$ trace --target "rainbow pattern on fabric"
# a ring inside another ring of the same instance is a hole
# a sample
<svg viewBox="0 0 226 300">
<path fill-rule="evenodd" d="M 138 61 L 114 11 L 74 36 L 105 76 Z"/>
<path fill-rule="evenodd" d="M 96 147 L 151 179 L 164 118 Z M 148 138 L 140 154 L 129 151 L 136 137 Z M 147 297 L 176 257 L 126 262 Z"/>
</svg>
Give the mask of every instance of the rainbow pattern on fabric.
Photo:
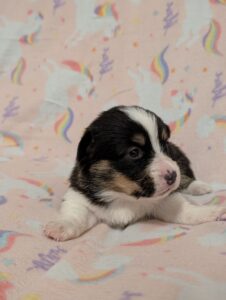
<svg viewBox="0 0 226 300">
<path fill-rule="evenodd" d="M 152 246 L 152 245 L 164 243 L 168 241 L 182 237 L 188 233 L 186 232 L 182 232 L 180 233 L 175 234 L 171 235 L 168 235 L 156 238 L 148 239 L 136 242 L 127 243 L 123 244 L 120 245 L 122 246 L 134 246 L 132 247 L 141 246 Z"/>
<path fill-rule="evenodd" d="M 39 187 L 48 192 L 49 195 L 52 196 L 54 195 L 54 193 L 51 187 L 50 187 L 41 181 L 28 178 L 21 177 L 17 179 L 22 180 L 32 185 Z"/>
<path fill-rule="evenodd" d="M 8 280 L 9 278 L 9 276 L 7 276 L 8 274 L 1 272 L 0 273 L 0 281 Z"/>
<path fill-rule="evenodd" d="M 213 4 L 221 4 L 226 5 L 226 0 L 211 0 L 209 1 Z"/>
<path fill-rule="evenodd" d="M 22 236 L 30 236 L 30 235 L 18 233 L 13 231 L 1 230 L 0 231 L 0 253 L 6 252 L 11 249 L 14 244 L 17 237 Z"/>
<path fill-rule="evenodd" d="M 74 117 L 73 111 L 69 108 L 68 108 L 66 113 L 55 123 L 54 127 L 56 134 L 62 136 L 67 142 L 71 143 L 71 141 L 68 137 L 67 135 L 68 131 L 73 123 Z"/>
<path fill-rule="evenodd" d="M 14 83 L 18 84 L 22 84 L 21 80 L 23 75 L 26 68 L 26 62 L 24 58 L 21 58 L 18 62 L 16 66 L 13 70 L 11 74 L 11 81 Z"/>
<path fill-rule="evenodd" d="M 79 277 L 76 281 L 76 282 L 84 284 L 91 284 L 103 281 L 104 280 L 108 279 L 120 273 L 124 270 L 124 267 L 122 266 L 118 267 L 120 268 L 116 268 L 109 270 L 105 271 L 101 271 L 91 275 L 84 275 Z"/>
<path fill-rule="evenodd" d="M 41 28 L 39 28 L 36 32 L 26 35 L 22 36 L 19 41 L 23 44 L 27 44 L 30 45 L 35 44 L 33 43 L 37 41 L 37 37 L 41 30 Z"/>
<path fill-rule="evenodd" d="M 169 76 L 169 68 L 164 57 L 165 54 L 169 46 L 168 46 L 163 49 L 163 50 L 159 55 L 154 58 L 151 64 L 151 71 L 155 74 L 160 78 L 162 84 L 164 84 L 167 80 Z"/>
<path fill-rule="evenodd" d="M 8 298 L 6 294 L 7 289 L 12 288 L 13 286 L 11 282 L 9 282 L 9 279 L 10 275 L 4 272 L 5 273 L 1 272 L 0 273 L 0 300 L 7 300 Z"/>
<path fill-rule="evenodd" d="M 221 34 L 221 29 L 220 25 L 216 20 L 212 20 L 208 31 L 203 38 L 203 39 L 202 43 L 205 50 L 209 53 L 213 53 L 218 55 L 222 55 L 218 49 L 218 44 Z"/>
<path fill-rule="evenodd" d="M 7 147 L 20 147 L 18 148 L 23 149 L 23 142 L 21 138 L 17 135 L 11 132 L 5 131 L 0 131 L 0 144 Z"/>
<path fill-rule="evenodd" d="M 64 60 L 66 61 L 61 62 L 65 65 L 69 67 L 74 71 L 82 74 L 83 75 L 87 76 L 90 80 L 91 81 L 93 81 L 93 77 L 89 69 L 83 64 L 81 64 L 77 62 L 70 60 Z"/>
<path fill-rule="evenodd" d="M 118 19 L 118 13 L 116 9 L 115 4 L 105 3 L 105 4 L 97 6 L 94 11 L 96 15 L 98 15 L 100 17 L 114 17 L 117 21 Z"/>
<path fill-rule="evenodd" d="M 4 205 L 7 201 L 6 197 L 2 195 L 0 195 L 0 205 Z"/>
<path fill-rule="evenodd" d="M 216 115 L 211 117 L 215 122 L 215 124 L 219 127 L 226 129 L 226 115 Z"/>
<path fill-rule="evenodd" d="M 191 110 L 192 111 L 190 107 L 185 114 L 179 119 L 175 121 L 168 124 L 170 128 L 171 131 L 174 132 L 172 131 L 177 131 L 182 128 L 189 118 L 191 114 Z"/>
<path fill-rule="evenodd" d="M 194 101 L 194 99 L 192 95 L 190 94 L 192 93 L 185 92 L 185 97 L 186 101 L 187 101 L 191 103 L 195 102 Z"/>
<path fill-rule="evenodd" d="M 218 195 L 214 197 L 214 199 L 213 197 L 211 201 L 207 203 L 207 205 L 211 204 L 212 205 L 221 205 L 225 203 L 226 201 L 226 196 L 224 195 Z"/>
</svg>

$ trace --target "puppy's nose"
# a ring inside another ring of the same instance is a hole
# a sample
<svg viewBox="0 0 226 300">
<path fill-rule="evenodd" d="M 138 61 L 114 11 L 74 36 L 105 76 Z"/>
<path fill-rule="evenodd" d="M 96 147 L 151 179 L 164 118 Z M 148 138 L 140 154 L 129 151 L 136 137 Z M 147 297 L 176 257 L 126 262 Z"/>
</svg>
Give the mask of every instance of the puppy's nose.
<svg viewBox="0 0 226 300">
<path fill-rule="evenodd" d="M 176 180 L 177 174 L 175 171 L 171 171 L 167 170 L 167 172 L 165 176 L 164 177 L 164 178 L 166 181 L 168 185 L 172 185 Z"/>
</svg>

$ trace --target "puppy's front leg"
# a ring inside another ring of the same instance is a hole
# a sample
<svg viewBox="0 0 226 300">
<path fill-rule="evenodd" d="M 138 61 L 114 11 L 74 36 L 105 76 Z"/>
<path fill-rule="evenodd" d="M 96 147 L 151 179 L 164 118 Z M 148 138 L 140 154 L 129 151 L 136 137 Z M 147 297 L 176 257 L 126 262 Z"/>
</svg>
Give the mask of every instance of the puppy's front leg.
<svg viewBox="0 0 226 300">
<path fill-rule="evenodd" d="M 77 191 L 70 188 L 65 195 L 62 204 L 59 218 L 54 221 L 49 222 L 44 229 L 44 234 L 48 237 L 54 239 L 58 241 L 63 241 L 75 238 L 81 235 L 92 227 L 97 223 L 97 219 L 93 213 L 88 209 L 87 205 L 87 201 L 86 197 Z"/>
<path fill-rule="evenodd" d="M 193 225 L 208 222 L 219 220 L 223 220 L 223 215 L 226 214 L 226 207 L 222 207 L 213 205 L 203 205 L 201 206 L 195 205 L 187 201 L 183 194 L 179 193 L 175 193 L 163 199 L 162 199 L 154 206 L 153 213 L 154 216 L 159 219 L 167 222 L 184 224 Z"/>
</svg>

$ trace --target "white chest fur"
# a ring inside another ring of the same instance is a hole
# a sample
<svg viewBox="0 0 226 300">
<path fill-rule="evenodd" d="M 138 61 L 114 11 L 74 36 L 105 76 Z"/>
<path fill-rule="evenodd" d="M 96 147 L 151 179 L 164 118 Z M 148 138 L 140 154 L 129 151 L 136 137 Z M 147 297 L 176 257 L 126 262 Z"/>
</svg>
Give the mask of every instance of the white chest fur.
<svg viewBox="0 0 226 300">
<path fill-rule="evenodd" d="M 102 192 L 100 196 L 109 202 L 109 205 L 102 207 L 91 205 L 89 203 L 89 209 L 92 210 L 95 215 L 102 221 L 111 225 L 125 226 L 138 220 L 151 215 L 158 199 L 156 198 L 141 198 L 137 199 L 134 197 L 123 194 L 118 192 L 109 191 L 107 192 Z"/>
</svg>

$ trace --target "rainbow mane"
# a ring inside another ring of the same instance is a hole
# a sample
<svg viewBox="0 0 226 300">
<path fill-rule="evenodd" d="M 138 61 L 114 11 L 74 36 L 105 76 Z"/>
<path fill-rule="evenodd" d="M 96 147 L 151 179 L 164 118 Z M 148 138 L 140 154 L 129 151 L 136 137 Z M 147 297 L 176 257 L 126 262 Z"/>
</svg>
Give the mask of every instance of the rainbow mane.
<svg viewBox="0 0 226 300">
<path fill-rule="evenodd" d="M 151 64 L 151 71 L 157 75 L 160 79 L 163 85 L 167 80 L 169 75 L 169 68 L 165 60 L 164 56 L 169 46 L 168 46 L 163 49 L 163 50 L 159 55 L 154 58 Z"/>
<path fill-rule="evenodd" d="M 22 36 L 19 40 L 22 44 L 26 44 L 30 45 L 35 44 L 33 43 L 37 41 L 37 37 L 41 30 L 41 29 L 40 27 L 37 31 L 27 35 Z"/>
<path fill-rule="evenodd" d="M 71 60 L 66 60 L 62 62 L 63 64 L 68 66 L 69 67 L 74 71 L 82 74 L 86 76 L 91 80 L 89 81 L 93 81 L 93 77 L 89 69 L 84 65 Z"/>
<path fill-rule="evenodd" d="M 30 236 L 30 235 L 18 233 L 13 231 L 1 230 L 0 231 L 0 253 L 6 252 L 11 249 L 14 244 L 17 237 L 22 236 Z"/>
<path fill-rule="evenodd" d="M 207 34 L 203 37 L 203 41 L 202 41 L 204 49 L 209 53 L 213 53 L 216 54 L 221 55 L 221 54 L 217 48 L 218 48 L 218 44 L 221 34 L 221 29 L 220 25 L 216 20 L 212 20 L 210 24 L 209 30 L 208 30 Z"/>
<path fill-rule="evenodd" d="M 156 244 L 162 243 L 175 239 L 179 238 L 187 234 L 185 233 L 187 232 L 181 232 L 181 233 L 165 236 L 164 236 L 157 238 L 148 239 L 136 242 L 127 243 L 123 244 L 120 245 L 122 246 L 150 246 Z"/>
<path fill-rule="evenodd" d="M 72 124 L 74 119 L 74 115 L 72 110 L 69 108 L 68 108 L 66 113 L 55 123 L 54 127 L 56 134 L 61 136 L 67 141 L 70 143 L 71 143 L 71 140 L 68 138 L 67 133 L 70 128 Z"/>
<path fill-rule="evenodd" d="M 7 300 L 8 298 L 6 294 L 7 289 L 9 289 L 13 287 L 13 285 L 9 280 L 10 275 L 4 272 L 5 273 L 1 272 L 0 273 L 0 300 Z"/>
<path fill-rule="evenodd" d="M 8 280 L 9 278 L 8 274 L 1 272 L 0 273 L 0 281 Z"/>
<path fill-rule="evenodd" d="M 226 0 L 211 0 L 209 1 L 213 4 L 221 4 L 226 5 Z"/>
<path fill-rule="evenodd" d="M 214 199 L 213 197 L 211 201 L 207 203 L 207 205 L 211 204 L 216 205 L 220 205 L 224 204 L 226 200 L 226 196 L 222 195 L 217 195 L 219 196 L 215 196 Z"/>
<path fill-rule="evenodd" d="M 215 115 L 211 117 L 215 122 L 216 125 L 223 128 L 226 128 L 226 115 Z"/>
<path fill-rule="evenodd" d="M 23 149 L 23 142 L 21 138 L 17 135 L 11 132 L 5 131 L 0 131 L 0 140 L 2 137 L 2 144 L 7 147 L 18 147 L 22 149 Z"/>
<path fill-rule="evenodd" d="M 189 108 L 187 112 L 179 119 L 175 121 L 170 123 L 171 124 L 168 124 L 170 128 L 171 131 L 177 131 L 184 126 L 184 125 L 187 121 L 191 114 L 191 108 Z"/>
<path fill-rule="evenodd" d="M 190 93 L 186 92 L 185 93 L 185 97 L 187 101 L 193 103 L 194 99 Z"/>
<path fill-rule="evenodd" d="M 2 195 L 0 195 L 0 205 L 2 205 L 6 203 L 7 201 L 6 197 Z"/>
<path fill-rule="evenodd" d="M 95 274 L 90 275 L 82 276 L 79 277 L 78 282 L 82 283 L 97 282 L 107 278 L 111 276 L 117 272 L 117 269 L 113 269 L 111 270 L 99 272 Z"/>
<path fill-rule="evenodd" d="M 32 185 L 39 187 L 48 192 L 49 195 L 52 196 L 54 195 L 54 193 L 51 187 L 50 187 L 41 181 L 28 178 L 20 177 L 21 178 L 17 178 L 24 181 Z"/>
<path fill-rule="evenodd" d="M 24 58 L 20 58 L 20 59 L 17 64 L 15 68 L 13 70 L 11 74 L 11 81 L 14 83 L 18 84 L 22 84 L 21 80 L 23 75 L 26 68 L 26 62 Z"/>
<path fill-rule="evenodd" d="M 94 11 L 96 15 L 98 15 L 100 17 L 108 17 L 106 16 L 114 17 L 117 21 L 118 19 L 118 12 L 116 11 L 115 4 L 105 3 L 105 4 L 97 6 Z"/>
</svg>

